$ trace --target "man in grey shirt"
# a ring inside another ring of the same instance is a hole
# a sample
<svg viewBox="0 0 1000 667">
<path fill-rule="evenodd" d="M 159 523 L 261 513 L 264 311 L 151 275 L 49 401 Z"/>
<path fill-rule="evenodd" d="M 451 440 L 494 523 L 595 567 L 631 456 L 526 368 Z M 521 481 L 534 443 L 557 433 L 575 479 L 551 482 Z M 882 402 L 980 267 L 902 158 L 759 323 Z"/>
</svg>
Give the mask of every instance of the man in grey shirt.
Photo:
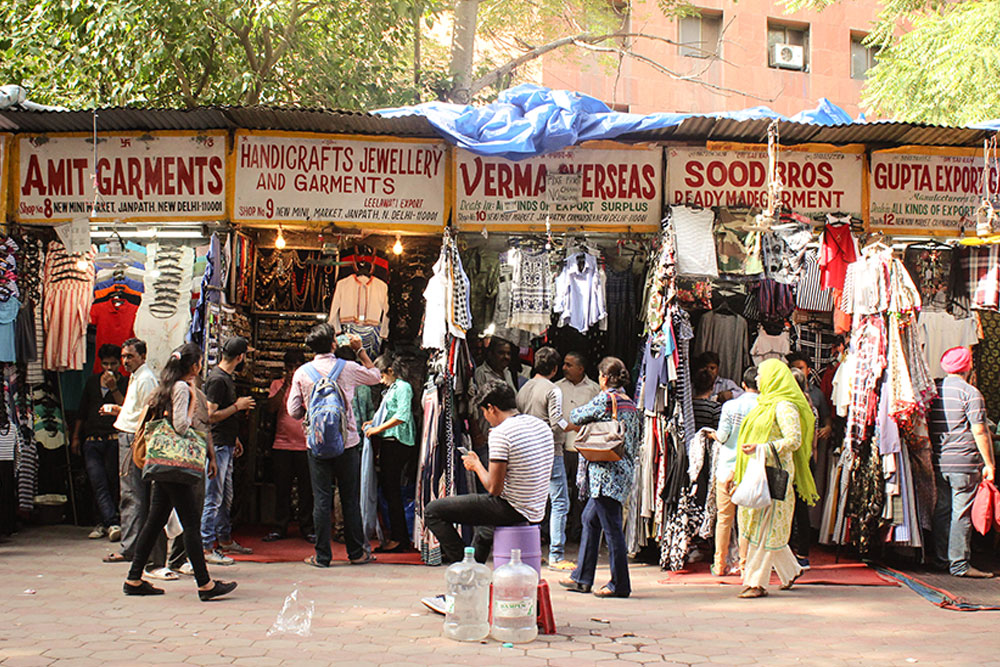
<svg viewBox="0 0 1000 667">
<path fill-rule="evenodd" d="M 537 417 L 546 423 L 554 434 L 554 457 L 549 486 L 549 496 L 551 503 L 550 523 L 549 564 L 550 569 L 559 570 L 575 569 L 575 564 L 565 560 L 566 524 L 570 506 L 568 485 L 563 453 L 563 438 L 555 445 L 556 435 L 562 435 L 567 424 L 563 416 L 561 391 L 552 381 L 560 365 L 560 355 L 553 347 L 543 347 L 536 351 L 533 375 L 518 392 L 515 398 L 519 412 Z"/>
</svg>

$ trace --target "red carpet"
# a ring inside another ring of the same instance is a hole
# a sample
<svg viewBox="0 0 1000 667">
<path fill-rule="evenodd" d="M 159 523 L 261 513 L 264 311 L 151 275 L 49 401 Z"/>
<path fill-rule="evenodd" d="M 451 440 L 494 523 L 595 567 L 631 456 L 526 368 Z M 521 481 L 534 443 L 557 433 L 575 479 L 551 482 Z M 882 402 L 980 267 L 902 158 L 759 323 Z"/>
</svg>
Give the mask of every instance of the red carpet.
<svg viewBox="0 0 1000 667">
<path fill-rule="evenodd" d="M 899 584 L 890 577 L 883 576 L 864 563 L 841 555 L 839 564 L 835 562 L 835 554 L 830 552 L 814 550 L 810 555 L 811 567 L 797 580 L 796 584 L 863 586 L 898 586 Z M 714 577 L 709 573 L 710 562 L 700 562 L 689 565 L 686 569 L 676 572 L 669 572 L 659 583 L 669 585 L 742 585 L 741 578 L 737 576 Z M 776 587 L 780 584 L 777 577 L 772 573 L 771 585 Z"/>
<path fill-rule="evenodd" d="M 235 536 L 237 541 L 244 546 L 253 549 L 253 553 L 248 555 L 231 554 L 234 560 L 265 563 L 288 562 L 301 562 L 307 557 L 315 553 L 313 545 L 300 538 L 296 530 L 291 530 L 287 538 L 272 542 L 265 542 L 261 539 L 267 534 L 267 530 L 251 528 L 236 531 Z M 405 553 L 376 553 L 377 563 L 415 565 L 423 565 L 419 552 L 414 551 Z M 335 542 L 331 542 L 333 561 L 348 561 L 345 545 Z M 373 542 L 373 548 L 379 545 Z"/>
</svg>

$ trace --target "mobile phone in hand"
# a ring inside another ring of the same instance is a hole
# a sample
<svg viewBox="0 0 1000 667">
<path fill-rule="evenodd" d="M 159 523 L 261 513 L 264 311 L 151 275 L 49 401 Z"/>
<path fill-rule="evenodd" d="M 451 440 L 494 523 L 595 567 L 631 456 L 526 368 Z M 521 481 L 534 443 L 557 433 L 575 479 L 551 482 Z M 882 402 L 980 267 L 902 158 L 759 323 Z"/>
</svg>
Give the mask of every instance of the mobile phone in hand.
<svg viewBox="0 0 1000 667">
<path fill-rule="evenodd" d="M 470 450 L 467 448 L 463 446 L 458 446 L 456 449 L 463 455 L 469 454 Z"/>
</svg>

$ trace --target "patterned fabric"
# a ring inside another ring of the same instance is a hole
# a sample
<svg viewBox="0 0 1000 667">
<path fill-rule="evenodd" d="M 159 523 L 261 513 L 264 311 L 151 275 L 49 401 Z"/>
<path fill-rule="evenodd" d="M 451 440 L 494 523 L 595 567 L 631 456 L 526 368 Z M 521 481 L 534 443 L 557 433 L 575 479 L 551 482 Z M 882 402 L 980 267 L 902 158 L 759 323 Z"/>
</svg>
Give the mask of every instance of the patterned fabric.
<svg viewBox="0 0 1000 667">
<path fill-rule="evenodd" d="M 880 315 L 863 316 L 852 338 L 851 345 L 856 357 L 856 364 L 851 391 L 851 401 L 848 412 L 847 433 L 845 444 L 852 449 L 864 441 L 867 428 L 874 420 L 877 403 L 876 387 L 886 365 L 887 333 L 884 318 Z"/>
<path fill-rule="evenodd" d="M 795 301 L 790 286 L 770 279 L 764 278 L 757 284 L 756 294 L 759 320 L 763 321 L 770 320 L 784 320 L 791 316 L 795 307 Z M 753 319 L 748 315 L 746 319 Z"/>
<path fill-rule="evenodd" d="M 739 508 L 738 517 L 740 535 L 748 540 L 752 545 L 770 550 L 782 549 L 788 544 L 795 507 L 796 494 L 789 489 L 784 500 L 774 500 L 769 507 L 759 509 Z M 781 468 L 789 472 L 789 479 L 794 478 L 794 467 L 793 454 L 802 444 L 802 435 L 798 409 L 791 402 L 780 402 L 775 409 L 775 419 L 768 444 L 772 445 L 777 453 Z M 768 453 L 768 463 L 773 465 L 774 461 Z"/>
<path fill-rule="evenodd" d="M 809 357 L 813 369 L 821 370 L 836 360 L 833 346 L 838 336 L 831 327 L 818 323 L 798 324 L 794 326 L 797 341 L 796 348 Z"/>
<path fill-rule="evenodd" d="M 953 248 L 942 245 L 929 248 L 921 247 L 922 244 L 912 244 L 905 249 L 903 262 L 913 281 L 921 295 L 924 310 L 941 311 L 947 309 L 949 286 L 953 257 Z"/>
<path fill-rule="evenodd" d="M 718 268 L 721 273 L 744 275 L 760 275 L 764 269 L 761 257 L 761 235 L 759 231 L 747 231 L 743 228 L 754 224 L 753 215 L 734 216 L 724 209 L 718 213 L 718 221 L 714 229 Z"/>
<path fill-rule="evenodd" d="M 807 225 L 796 222 L 775 226 L 763 234 L 762 244 L 762 253 L 765 273 L 771 280 L 790 285 L 798 282 L 805 260 L 806 245 L 812 240 L 812 229 Z"/>
<path fill-rule="evenodd" d="M 689 446 L 696 432 L 692 400 L 693 394 L 691 376 L 691 370 L 690 342 L 694 335 L 688 314 L 679 308 L 673 308 L 672 313 L 672 322 L 676 338 L 677 353 L 678 357 L 677 374 L 676 396 L 683 418 L 682 431 L 682 438 L 685 446 Z"/>
<path fill-rule="evenodd" d="M 1000 313 L 988 311 L 979 311 L 978 315 L 982 330 L 982 335 L 978 344 L 975 349 L 975 365 L 977 384 L 986 401 L 988 416 L 994 421 L 1000 420 Z"/>
<path fill-rule="evenodd" d="M 833 310 L 833 298 L 832 289 L 821 289 L 821 273 L 815 252 L 807 251 L 805 258 L 805 270 L 802 276 L 802 280 L 796 285 L 796 307 L 802 310 L 818 312 L 829 312 Z"/>
<path fill-rule="evenodd" d="M 953 307 L 979 309 L 997 310 L 1000 303 L 1000 246 L 992 244 L 988 246 L 962 246 L 956 250 L 952 265 L 952 276 L 951 280 Z"/>
<path fill-rule="evenodd" d="M 537 335 L 545 331 L 550 325 L 553 302 L 553 291 L 552 278 L 549 265 L 549 255 L 545 249 L 515 248 L 512 261 L 511 308 L 507 326 L 513 328 L 520 328 Z"/>
<path fill-rule="evenodd" d="M 625 455 L 621 460 L 613 462 L 586 462 L 581 456 L 580 463 L 581 472 L 588 477 L 589 487 L 589 497 L 608 497 L 624 504 L 631 491 L 636 460 L 641 442 L 641 426 L 640 415 L 631 399 L 621 390 L 604 390 L 588 403 L 573 410 L 570 416 L 570 422 L 579 425 L 601 421 L 611 421 L 613 412 L 611 393 L 614 393 L 619 420 L 625 427 Z"/>
</svg>

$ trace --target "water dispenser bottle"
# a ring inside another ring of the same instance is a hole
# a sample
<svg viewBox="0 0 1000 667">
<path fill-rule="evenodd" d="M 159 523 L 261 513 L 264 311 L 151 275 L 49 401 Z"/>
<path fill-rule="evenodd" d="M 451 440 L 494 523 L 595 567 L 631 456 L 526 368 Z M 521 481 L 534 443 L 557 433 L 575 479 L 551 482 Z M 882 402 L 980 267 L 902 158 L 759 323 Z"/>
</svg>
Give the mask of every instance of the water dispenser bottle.
<svg viewBox="0 0 1000 667">
<path fill-rule="evenodd" d="M 489 610 L 489 593 L 492 574 L 489 568 L 474 561 L 474 548 L 466 547 L 464 560 L 448 566 L 445 577 L 447 590 L 445 599 L 446 615 L 443 632 L 446 637 L 459 641 L 476 641 L 486 638 L 490 629 L 488 620 Z"/>
<path fill-rule="evenodd" d="M 510 553 L 510 562 L 499 567 L 493 572 L 493 614 L 491 636 L 500 642 L 523 643 L 533 641 L 537 636 L 537 593 L 539 577 L 535 569 L 521 562 L 521 551 L 513 548 Z"/>
</svg>

